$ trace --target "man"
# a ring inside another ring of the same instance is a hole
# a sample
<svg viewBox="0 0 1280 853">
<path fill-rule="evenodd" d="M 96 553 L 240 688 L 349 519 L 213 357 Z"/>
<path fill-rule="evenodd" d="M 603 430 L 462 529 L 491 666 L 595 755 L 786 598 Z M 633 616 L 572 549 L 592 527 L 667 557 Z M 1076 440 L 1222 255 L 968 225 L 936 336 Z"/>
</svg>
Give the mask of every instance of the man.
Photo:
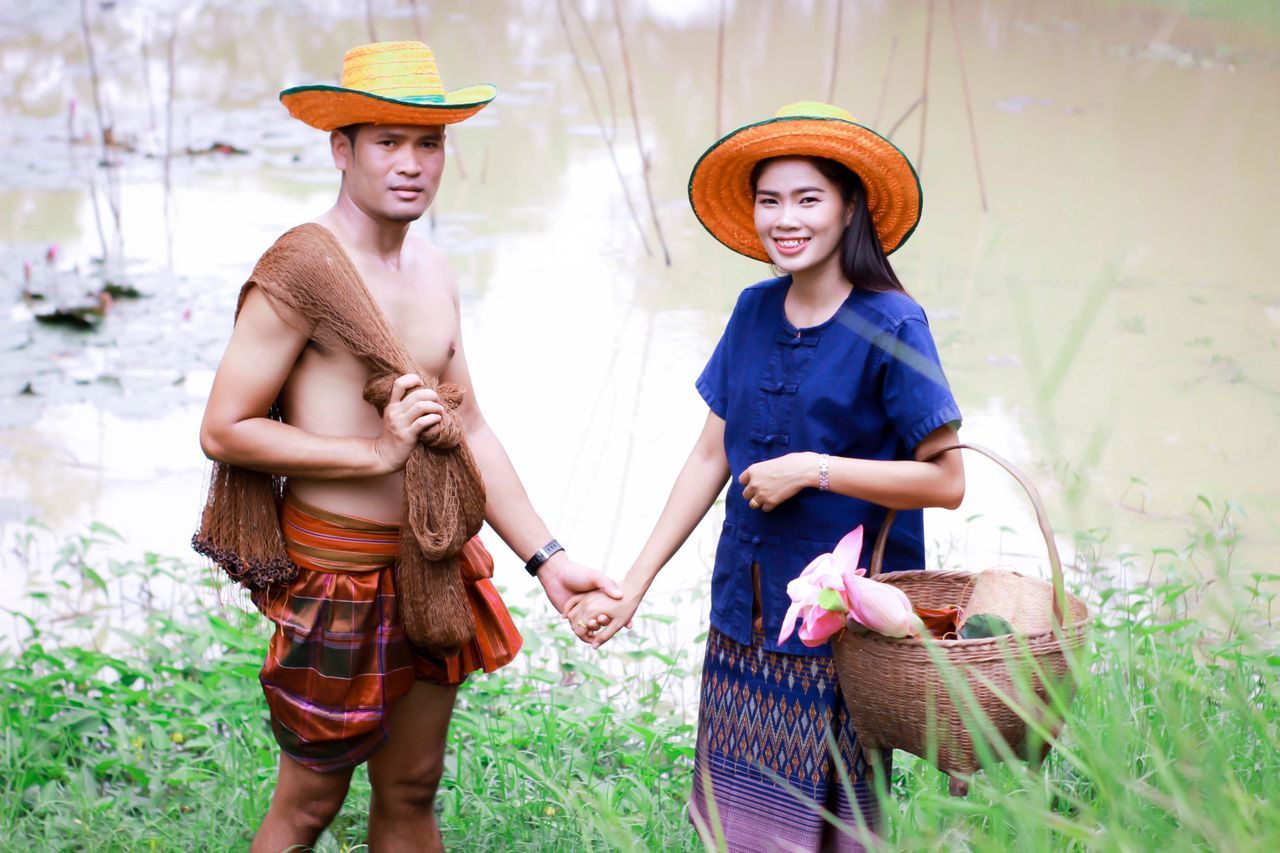
<svg viewBox="0 0 1280 853">
<path fill-rule="evenodd" d="M 491 85 L 445 92 L 430 49 L 418 42 L 370 44 L 347 52 L 341 86 L 299 86 L 280 95 L 293 116 L 330 134 L 331 153 L 343 179 L 336 204 L 319 218 L 287 233 L 265 254 L 242 292 L 235 328 L 214 381 L 201 430 L 201 446 L 217 465 L 196 546 L 253 591 L 255 604 L 277 625 L 261 676 L 281 754 L 277 788 L 251 849 L 271 851 L 311 846 L 340 809 L 355 765 L 367 759 L 373 790 L 368 839 L 372 850 L 440 849 L 431 802 L 442 773 L 446 733 L 458 685 L 471 670 L 493 670 L 514 658 L 521 640 L 489 579 L 493 564 L 474 534 L 483 517 L 536 576 L 557 611 L 576 593 L 599 588 L 620 595 L 608 577 L 571 562 L 535 512 L 505 451 L 476 405 L 461 338 L 457 287 L 441 250 L 407 231 L 432 203 L 444 168 L 445 125 L 470 117 L 495 97 Z"/>
</svg>

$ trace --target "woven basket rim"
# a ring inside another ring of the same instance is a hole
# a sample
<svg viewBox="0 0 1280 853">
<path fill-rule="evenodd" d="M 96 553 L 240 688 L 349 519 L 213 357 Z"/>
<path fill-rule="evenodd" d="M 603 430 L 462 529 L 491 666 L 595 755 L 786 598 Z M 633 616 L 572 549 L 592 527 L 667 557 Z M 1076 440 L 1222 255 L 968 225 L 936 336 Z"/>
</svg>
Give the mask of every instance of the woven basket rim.
<svg viewBox="0 0 1280 853">
<path fill-rule="evenodd" d="M 848 632 L 850 636 L 862 641 L 875 642 L 902 648 L 922 648 L 928 643 L 936 644 L 945 650 L 968 651 L 981 651 L 984 645 L 996 646 L 1008 643 L 1008 638 L 1015 636 L 1024 637 L 1029 642 L 1042 640 L 1054 634 L 1055 628 L 1049 627 L 1035 632 L 1008 634 L 987 638 L 957 639 L 925 639 L 913 637 L 894 638 L 869 630 L 865 633 Z M 1087 626 L 1081 620 L 1061 629 L 1067 641 L 1073 644 L 1087 633 Z"/>
</svg>

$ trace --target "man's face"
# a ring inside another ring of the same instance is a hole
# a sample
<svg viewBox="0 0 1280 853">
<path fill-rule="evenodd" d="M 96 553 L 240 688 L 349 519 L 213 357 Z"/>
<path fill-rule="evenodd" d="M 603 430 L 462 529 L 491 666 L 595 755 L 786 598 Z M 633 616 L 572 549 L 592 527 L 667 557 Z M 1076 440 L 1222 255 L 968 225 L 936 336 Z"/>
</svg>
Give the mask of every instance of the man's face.
<svg viewBox="0 0 1280 853">
<path fill-rule="evenodd" d="M 354 144 L 342 132 L 334 132 L 331 141 L 335 165 L 344 173 L 343 190 L 358 207 L 375 220 L 404 223 L 415 221 L 421 217 L 434 199 L 444 166 L 444 127 L 438 126 L 385 125 L 359 126 Z"/>
</svg>

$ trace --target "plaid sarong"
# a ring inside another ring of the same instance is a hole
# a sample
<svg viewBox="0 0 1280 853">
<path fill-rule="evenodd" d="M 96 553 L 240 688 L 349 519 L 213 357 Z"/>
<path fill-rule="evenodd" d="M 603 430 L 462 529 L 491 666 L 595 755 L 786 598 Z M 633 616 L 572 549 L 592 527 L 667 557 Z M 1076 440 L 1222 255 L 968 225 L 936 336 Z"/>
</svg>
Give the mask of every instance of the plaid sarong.
<svg viewBox="0 0 1280 853">
<path fill-rule="evenodd" d="M 866 764 L 848 716 L 831 657 L 797 656 L 765 650 L 758 627 L 749 646 L 739 644 L 713 627 L 709 631 L 702 679 L 690 814 L 703 839 L 716 845 L 722 837 L 730 851 L 862 851 L 863 845 L 824 821 L 817 808 L 824 807 L 851 828 L 857 826 L 857 810 L 870 831 L 879 830 L 879 816 L 870 767 Z M 851 786 L 843 785 L 835 761 L 846 767 Z M 838 758 L 833 759 L 826 732 L 835 736 Z M 884 768 L 887 780 L 892 756 L 886 752 Z"/>
<path fill-rule="evenodd" d="M 281 522 L 290 558 L 300 569 L 297 579 L 285 587 L 272 587 L 253 595 L 256 606 L 276 625 L 260 675 L 276 740 L 287 755 L 310 769 L 328 773 L 366 761 L 387 739 L 386 719 L 394 702 L 408 693 L 416 678 L 443 685 L 459 685 L 473 670 L 493 671 L 513 660 L 523 641 L 492 581 L 493 560 L 477 536 L 468 542 L 460 556 L 461 571 L 477 628 L 474 640 L 455 654 L 439 657 L 410 646 L 397 615 L 394 564 L 399 548 L 400 526 L 328 512 L 305 504 L 288 494 L 282 507 Z"/>
</svg>

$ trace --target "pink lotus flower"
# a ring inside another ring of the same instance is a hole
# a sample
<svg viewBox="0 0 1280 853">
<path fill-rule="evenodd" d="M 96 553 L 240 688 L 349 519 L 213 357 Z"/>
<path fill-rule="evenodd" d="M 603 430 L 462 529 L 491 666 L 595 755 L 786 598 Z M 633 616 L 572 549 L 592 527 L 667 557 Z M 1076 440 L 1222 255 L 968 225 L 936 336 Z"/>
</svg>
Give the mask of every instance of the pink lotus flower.
<svg viewBox="0 0 1280 853">
<path fill-rule="evenodd" d="M 905 593 L 896 586 L 853 574 L 846 574 L 844 578 L 846 591 L 850 604 L 850 617 L 869 629 L 891 637 L 903 637 L 920 634 L 922 625 Z"/>
<path fill-rule="evenodd" d="M 870 629 L 889 636 L 900 637 L 920 633 L 920 622 L 905 594 L 896 587 L 863 577 L 866 571 L 855 567 L 863 544 L 863 528 L 859 526 L 843 537 L 832 552 L 819 555 L 786 588 L 792 603 L 783 619 L 778 642 L 783 643 L 794 632 L 796 619 L 802 620 L 798 636 L 805 646 L 815 647 L 825 643 L 852 619 Z"/>
<path fill-rule="evenodd" d="M 836 566 L 832 554 L 824 553 L 815 558 L 802 572 L 800 576 L 788 583 L 787 591 L 792 602 L 783 620 L 778 642 L 783 643 L 794 631 L 796 619 L 803 618 L 799 633 L 800 641 L 810 647 L 821 645 L 842 628 L 849 608 L 845 596 L 842 572 Z"/>
</svg>

